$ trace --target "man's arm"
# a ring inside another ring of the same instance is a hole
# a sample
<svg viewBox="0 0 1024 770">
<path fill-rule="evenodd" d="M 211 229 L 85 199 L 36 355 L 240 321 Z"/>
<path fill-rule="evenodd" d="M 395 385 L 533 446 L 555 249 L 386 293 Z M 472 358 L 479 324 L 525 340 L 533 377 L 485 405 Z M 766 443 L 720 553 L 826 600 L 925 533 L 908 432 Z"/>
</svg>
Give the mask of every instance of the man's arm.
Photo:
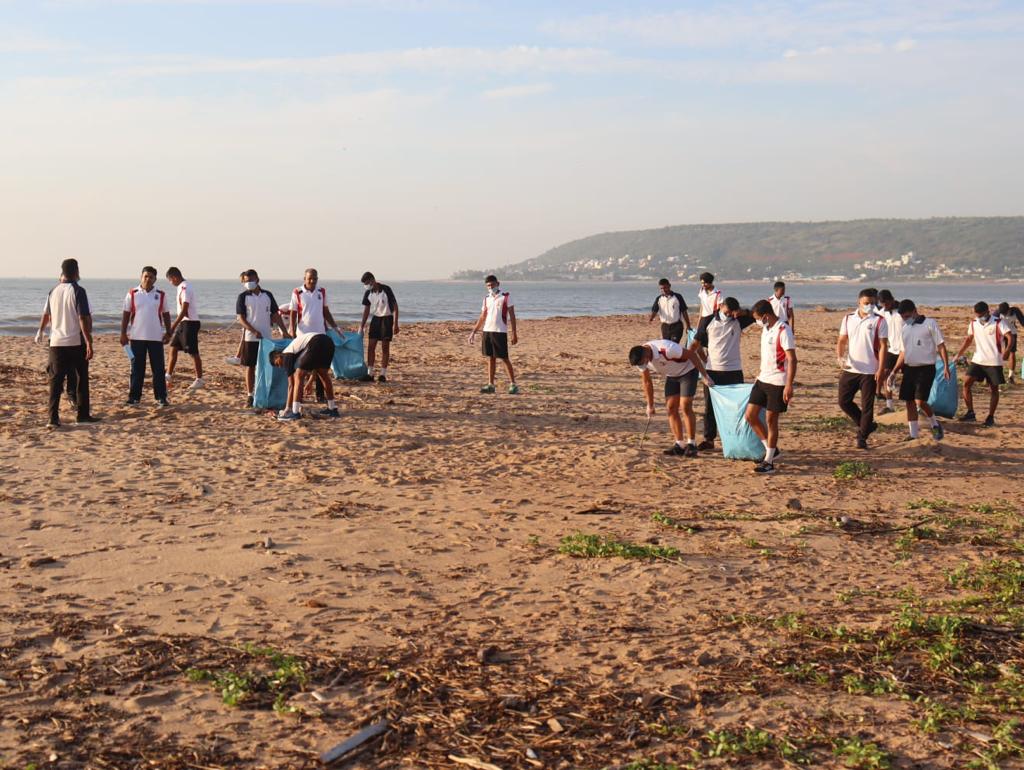
<svg viewBox="0 0 1024 770">
<path fill-rule="evenodd" d="M 841 334 L 837 339 L 836 354 L 839 367 L 844 369 L 845 365 L 846 350 L 848 345 L 848 336 Z"/>
<path fill-rule="evenodd" d="M 44 331 L 50 323 L 51 317 L 47 306 L 42 314 L 37 332 L 35 338 L 36 343 L 40 343 L 43 338 Z"/>
<path fill-rule="evenodd" d="M 788 324 L 790 327 L 790 329 L 795 331 L 795 311 L 792 307 L 788 307 Z"/>
<path fill-rule="evenodd" d="M 392 331 L 393 335 L 397 335 L 399 332 L 399 307 L 393 291 L 389 290 L 387 293 L 391 302 L 393 317 L 393 327 Z"/>
<path fill-rule="evenodd" d="M 170 338 L 172 333 L 172 329 L 170 315 L 168 311 L 164 311 L 162 320 L 165 328 L 166 332 L 164 343 L 168 342 Z"/>
<path fill-rule="evenodd" d="M 516 319 L 514 307 L 509 307 L 508 310 L 509 320 L 509 324 L 511 332 L 510 341 L 512 345 L 516 345 L 518 341 Z"/>
<path fill-rule="evenodd" d="M 127 332 L 128 325 L 132 314 L 128 311 L 123 311 L 121 324 L 120 337 L 120 344 L 123 346 L 129 344 L 129 340 Z"/>
<path fill-rule="evenodd" d="M 293 291 L 291 306 L 291 311 L 289 315 L 289 326 L 290 332 L 287 336 L 295 337 L 296 334 L 298 315 L 300 304 L 298 294 L 298 290 Z"/>
<path fill-rule="evenodd" d="M 655 414 L 654 396 L 653 381 L 650 372 L 645 369 L 641 375 L 643 392 L 645 397 L 646 405 L 646 413 L 649 418 Z"/>
<path fill-rule="evenodd" d="M 181 310 L 171 326 L 170 330 L 170 334 L 173 334 L 183 320 L 185 320 L 188 316 L 189 301 L 182 302 Z"/>
<path fill-rule="evenodd" d="M 945 343 L 941 342 L 937 347 L 941 359 L 943 363 L 944 379 L 948 380 L 950 377 L 948 352 Z M 901 353 L 901 360 L 904 354 Z"/>
<path fill-rule="evenodd" d="M 364 333 L 367 323 L 369 315 L 370 309 L 368 305 L 364 305 L 362 313 L 362 317 L 360 325 L 360 334 Z"/>
<path fill-rule="evenodd" d="M 888 350 L 888 338 L 881 338 L 880 341 L 878 356 L 878 367 L 875 376 L 877 382 L 881 383 L 885 372 L 885 357 Z"/>
<path fill-rule="evenodd" d="M 471 332 L 470 339 L 471 341 L 480 330 L 484 324 L 486 320 L 486 309 L 483 309 L 478 319 Z"/>
<path fill-rule="evenodd" d="M 79 316 L 80 323 L 83 335 L 85 339 L 86 347 L 86 361 L 92 360 L 93 357 L 92 318 L 90 314 Z"/>
<path fill-rule="evenodd" d="M 654 321 L 658 314 L 659 306 L 659 300 L 655 298 L 651 311 L 649 318 L 649 323 Z"/>
<path fill-rule="evenodd" d="M 684 356 L 689 356 L 692 363 L 709 387 L 713 387 L 715 384 L 711 378 L 709 377 L 699 354 L 689 350 L 684 350 Z"/>
<path fill-rule="evenodd" d="M 787 371 L 783 394 L 783 400 L 788 405 L 792 399 L 793 393 L 793 386 L 795 379 L 798 366 L 797 354 L 795 349 L 790 349 L 785 351 L 787 360 Z"/>
<path fill-rule="evenodd" d="M 324 309 L 324 318 L 325 324 L 339 333 L 341 333 L 328 307 L 325 304 Z"/>
<path fill-rule="evenodd" d="M 958 352 L 955 357 L 955 359 L 961 358 L 973 342 L 974 338 L 973 334 L 969 334 L 966 338 Z"/>
<path fill-rule="evenodd" d="M 294 338 L 295 334 L 289 332 L 289 328 L 286 327 L 279 311 L 275 311 L 271 317 L 272 324 L 276 325 L 281 332 L 283 338 Z"/>
</svg>

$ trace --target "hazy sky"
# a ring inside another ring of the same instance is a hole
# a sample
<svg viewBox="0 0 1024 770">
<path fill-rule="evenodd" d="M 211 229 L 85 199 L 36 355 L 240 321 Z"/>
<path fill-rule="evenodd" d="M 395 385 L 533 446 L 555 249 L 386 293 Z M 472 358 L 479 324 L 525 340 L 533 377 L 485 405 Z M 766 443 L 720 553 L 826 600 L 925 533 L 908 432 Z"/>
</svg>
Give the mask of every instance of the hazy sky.
<svg viewBox="0 0 1024 770">
<path fill-rule="evenodd" d="M 356 278 L 368 268 L 384 279 L 446 277 L 452 270 L 518 262 L 565 241 L 602 231 L 704 222 L 1024 213 L 1024 2 L 990 0 L 751 2 L 479 2 L 464 0 L 0 0 L 0 275 L 54 275 L 60 258 L 77 255 L 90 277 L 135 276 L 142 263 L 177 264 L 193 277 L 231 277 L 251 265 L 265 275 L 289 276 L 314 263 L 325 277 Z"/>
</svg>

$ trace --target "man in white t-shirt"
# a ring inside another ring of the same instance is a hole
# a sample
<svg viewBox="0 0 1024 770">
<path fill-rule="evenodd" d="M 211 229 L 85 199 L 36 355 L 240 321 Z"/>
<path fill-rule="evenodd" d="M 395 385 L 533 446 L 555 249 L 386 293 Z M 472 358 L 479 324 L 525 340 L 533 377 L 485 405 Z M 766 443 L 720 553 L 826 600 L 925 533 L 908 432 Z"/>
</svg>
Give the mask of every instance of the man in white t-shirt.
<svg viewBox="0 0 1024 770">
<path fill-rule="evenodd" d="M 340 417 L 335 401 L 330 369 L 336 348 L 333 342 L 325 333 L 309 332 L 299 334 L 282 350 L 273 350 L 269 356 L 270 364 L 284 368 L 288 374 L 289 386 L 287 401 L 285 407 L 278 415 L 278 420 L 285 421 L 301 419 L 302 415 L 301 405 L 307 377 L 311 374 L 321 382 L 326 395 L 326 407 L 317 414 L 322 417 Z"/>
<path fill-rule="evenodd" d="M 786 283 L 780 280 L 775 282 L 773 289 L 773 294 L 768 299 L 772 306 L 774 314 L 780 319 L 786 322 L 791 331 L 795 332 L 795 314 L 791 298 L 786 293 Z"/>
<path fill-rule="evenodd" d="M 200 318 L 194 289 L 184 277 L 180 269 L 176 267 L 170 267 L 165 274 L 169 283 L 176 288 L 176 300 L 177 314 L 171 326 L 170 355 L 167 373 L 168 381 L 172 379 L 176 366 L 179 349 L 193 358 L 196 377 L 187 390 L 194 391 L 204 386 L 202 362 L 199 349 Z"/>
<path fill-rule="evenodd" d="M 857 448 L 868 449 L 867 439 L 877 428 L 873 413 L 876 394 L 883 376 L 885 355 L 888 349 L 888 327 L 885 319 L 875 312 L 874 302 L 870 289 L 859 292 L 857 311 L 845 316 L 840 325 L 836 351 L 841 372 L 838 389 L 838 401 L 840 407 L 858 427 Z M 854 403 L 854 397 L 860 392 L 860 406 Z"/>
<path fill-rule="evenodd" d="M 164 356 L 164 346 L 170 338 L 170 316 L 164 291 L 155 287 L 157 272 L 153 266 L 145 266 L 142 272 L 139 286 L 128 291 L 123 304 L 120 340 L 122 346 L 127 346 L 131 356 L 131 372 L 128 405 L 136 405 L 140 402 L 145 375 L 147 357 L 150 365 L 155 400 L 160 407 L 168 406 Z"/>
<path fill-rule="evenodd" d="M 898 305 L 892 293 L 887 289 L 883 289 L 878 294 L 879 309 L 877 312 L 886 319 L 889 345 L 883 364 L 884 369 L 882 385 L 877 395 L 885 397 L 885 406 L 880 410 L 879 414 L 887 414 L 895 411 L 894 396 L 893 388 L 890 384 L 890 375 L 893 371 L 900 352 L 902 351 L 902 336 L 903 320 L 898 310 Z"/>
<path fill-rule="evenodd" d="M 303 285 L 293 290 L 291 301 L 290 328 L 292 337 L 305 333 L 325 333 L 329 327 L 340 334 L 340 330 L 334 320 L 329 308 L 326 296 L 326 289 L 318 286 L 318 271 L 314 268 L 307 268 L 304 273 Z M 315 391 L 318 402 L 323 403 L 326 395 L 320 378 L 314 378 Z"/>
<path fill-rule="evenodd" d="M 660 292 L 652 306 L 649 322 L 652 323 L 657 317 L 661 324 L 661 335 L 663 339 L 669 339 L 676 342 L 681 342 L 686 335 L 690 327 L 687 305 L 682 295 L 672 290 L 670 281 L 665 277 L 659 280 Z"/>
<path fill-rule="evenodd" d="M 692 404 L 696 391 L 698 372 L 711 388 L 716 384 L 709 376 L 697 351 L 685 349 L 672 340 L 652 340 L 642 345 L 637 345 L 630 349 L 628 356 L 629 363 L 641 371 L 641 381 L 646 404 L 646 417 L 651 418 L 655 413 L 652 371 L 665 377 L 665 402 L 669 426 L 675 440 L 673 446 L 664 451 L 666 455 L 696 458 L 698 454 L 695 438 L 696 434 L 696 417 Z"/>
<path fill-rule="evenodd" d="M 372 273 L 367 271 L 360 278 L 365 290 L 362 300 L 363 307 L 360 334 L 365 333 L 369 322 L 369 336 L 367 350 L 367 374 L 363 377 L 363 381 L 373 381 L 375 373 L 379 382 L 387 382 L 391 340 L 399 333 L 399 309 L 396 297 L 390 286 L 378 282 Z M 378 374 L 375 366 L 376 356 L 376 348 L 379 341 L 381 348 L 381 367 Z"/>
<path fill-rule="evenodd" d="M 698 293 L 698 297 L 699 313 L 701 318 L 714 314 L 721 305 L 721 291 L 714 286 L 714 275 L 709 272 L 704 272 L 699 277 L 701 288 Z"/>
<path fill-rule="evenodd" d="M 1008 368 L 1007 383 L 1011 385 L 1015 384 L 1017 365 L 1017 353 L 1019 333 L 1017 323 L 1024 324 L 1024 313 L 1016 306 L 1010 306 L 1008 302 L 1004 301 L 999 304 L 996 315 L 1006 324 L 1013 334 L 1013 338 L 1008 350 L 1004 351 L 1004 357 Z"/>
<path fill-rule="evenodd" d="M 509 345 L 516 345 L 518 341 L 515 312 L 509 293 L 501 290 L 499 280 L 493 275 L 489 275 L 484 279 L 488 294 L 484 297 L 481 313 L 469 337 L 470 345 L 474 342 L 478 332 L 483 331 L 482 342 L 482 353 L 487 359 L 488 384 L 479 389 L 481 393 L 495 393 L 496 362 L 499 358 L 504 363 L 510 382 L 508 390 L 509 394 L 518 394 L 519 390 L 512 365 L 509 359 Z"/>
<path fill-rule="evenodd" d="M 968 326 L 966 338 L 956 356 L 959 360 L 973 343 L 975 350 L 963 384 L 963 391 L 966 411 L 958 420 L 962 422 L 972 422 L 976 420 L 973 404 L 973 384 L 980 380 L 986 381 L 990 389 L 989 413 L 984 422 L 985 427 L 994 427 L 994 417 L 999 401 L 999 386 L 1004 384 L 1003 363 L 1017 337 L 1006 321 L 991 315 L 988 303 L 981 301 L 974 306 L 975 318 Z"/>
<path fill-rule="evenodd" d="M 935 320 L 921 315 L 912 300 L 903 299 L 896 308 L 902 320 L 900 352 L 894 365 L 890 378 L 894 378 L 896 372 L 902 371 L 902 380 L 898 397 L 906 403 L 909 440 L 916 440 L 919 435 L 919 412 L 924 414 L 929 420 L 934 440 L 943 440 L 944 431 L 928 402 L 936 376 L 936 359 L 941 358 L 943 365 L 943 378 L 948 381 L 950 377 L 948 354 L 941 331 Z"/>
<path fill-rule="evenodd" d="M 272 293 L 261 288 L 257 271 L 251 268 L 242 274 L 244 291 L 240 293 L 236 301 L 236 316 L 239 323 L 243 328 L 243 339 L 240 359 L 245 371 L 247 398 L 246 408 L 253 408 L 253 393 L 255 382 L 255 368 L 259 359 L 260 339 L 271 339 L 273 326 L 277 326 L 285 339 L 292 336 L 282 320 L 276 300 Z"/>
<path fill-rule="evenodd" d="M 779 415 L 787 410 L 793 396 L 793 386 L 798 365 L 794 335 L 786 322 L 776 317 L 769 300 L 759 300 L 752 309 L 752 314 L 761 331 L 760 349 L 761 359 L 759 373 L 752 388 L 745 414 L 746 420 L 765 447 L 765 456 L 754 468 L 755 474 L 773 474 L 775 461 L 778 454 Z M 765 426 L 761 422 L 761 410 L 765 411 Z"/>
</svg>

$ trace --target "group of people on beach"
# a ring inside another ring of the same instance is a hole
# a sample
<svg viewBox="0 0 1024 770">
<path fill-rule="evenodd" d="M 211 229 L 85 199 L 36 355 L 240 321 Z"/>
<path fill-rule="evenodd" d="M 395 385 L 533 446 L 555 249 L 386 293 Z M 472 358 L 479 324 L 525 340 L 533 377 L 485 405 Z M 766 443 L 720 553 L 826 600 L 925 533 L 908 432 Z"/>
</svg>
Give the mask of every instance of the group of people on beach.
<svg viewBox="0 0 1024 770">
<path fill-rule="evenodd" d="M 745 409 L 745 420 L 764 446 L 764 456 L 753 466 L 756 474 L 773 474 L 778 456 L 779 418 L 792 401 L 797 367 L 793 303 L 782 280 L 775 283 L 772 295 L 744 310 L 734 297 L 722 297 L 711 273 L 701 273 L 697 301 L 700 317 L 693 329 L 685 300 L 665 277 L 659 281 L 660 292 L 652 305 L 649 320 L 661 322 L 661 338 L 630 348 L 628 362 L 640 370 L 648 420 L 655 414 L 652 372 L 665 377 L 664 396 L 669 426 L 675 440 L 664 454 L 694 458 L 715 447 L 717 423 L 709 387 L 744 383 L 740 344 L 742 331 L 755 323 L 760 329 L 760 366 Z M 905 402 L 909 441 L 919 438 L 919 416 L 927 418 L 933 438 L 941 441 L 945 431 L 928 402 L 941 360 L 943 379 L 951 378 L 949 354 L 936 320 L 925 317 L 910 298 L 897 302 L 890 290 L 861 289 L 856 309 L 842 318 L 837 339 L 838 405 L 856 427 L 856 447 L 868 450 L 868 438 L 879 427 L 875 419 L 876 396 L 886 399 L 881 414 L 895 412 L 895 397 Z M 983 380 L 990 388 L 989 410 L 983 425 L 994 426 L 1000 386 L 1006 382 L 1002 365 L 1009 363 L 1009 380 L 1012 384 L 1016 367 L 1017 321 L 1024 323 L 1023 312 L 1003 301 L 994 314 L 986 302 L 977 302 L 961 348 L 954 358 L 966 365 L 965 352 L 973 345 L 975 349 L 962 387 L 966 410 L 959 421 L 974 422 L 973 385 Z M 703 442 L 696 444 L 696 417 L 693 406 L 699 376 L 704 382 Z M 897 397 L 895 378 L 902 375 Z"/>
</svg>

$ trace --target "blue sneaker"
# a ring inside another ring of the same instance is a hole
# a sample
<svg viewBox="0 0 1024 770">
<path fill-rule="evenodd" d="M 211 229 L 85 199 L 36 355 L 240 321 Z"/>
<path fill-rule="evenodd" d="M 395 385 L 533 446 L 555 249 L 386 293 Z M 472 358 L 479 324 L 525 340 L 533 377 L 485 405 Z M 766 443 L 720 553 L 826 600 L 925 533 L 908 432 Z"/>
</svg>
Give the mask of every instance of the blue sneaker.
<svg viewBox="0 0 1024 770">
<path fill-rule="evenodd" d="M 293 421 L 301 419 L 301 415 L 290 411 L 278 414 L 276 419 L 279 421 Z"/>
<path fill-rule="evenodd" d="M 319 411 L 319 416 L 329 418 L 336 418 L 340 417 L 340 411 L 336 408 L 324 408 Z"/>
</svg>

